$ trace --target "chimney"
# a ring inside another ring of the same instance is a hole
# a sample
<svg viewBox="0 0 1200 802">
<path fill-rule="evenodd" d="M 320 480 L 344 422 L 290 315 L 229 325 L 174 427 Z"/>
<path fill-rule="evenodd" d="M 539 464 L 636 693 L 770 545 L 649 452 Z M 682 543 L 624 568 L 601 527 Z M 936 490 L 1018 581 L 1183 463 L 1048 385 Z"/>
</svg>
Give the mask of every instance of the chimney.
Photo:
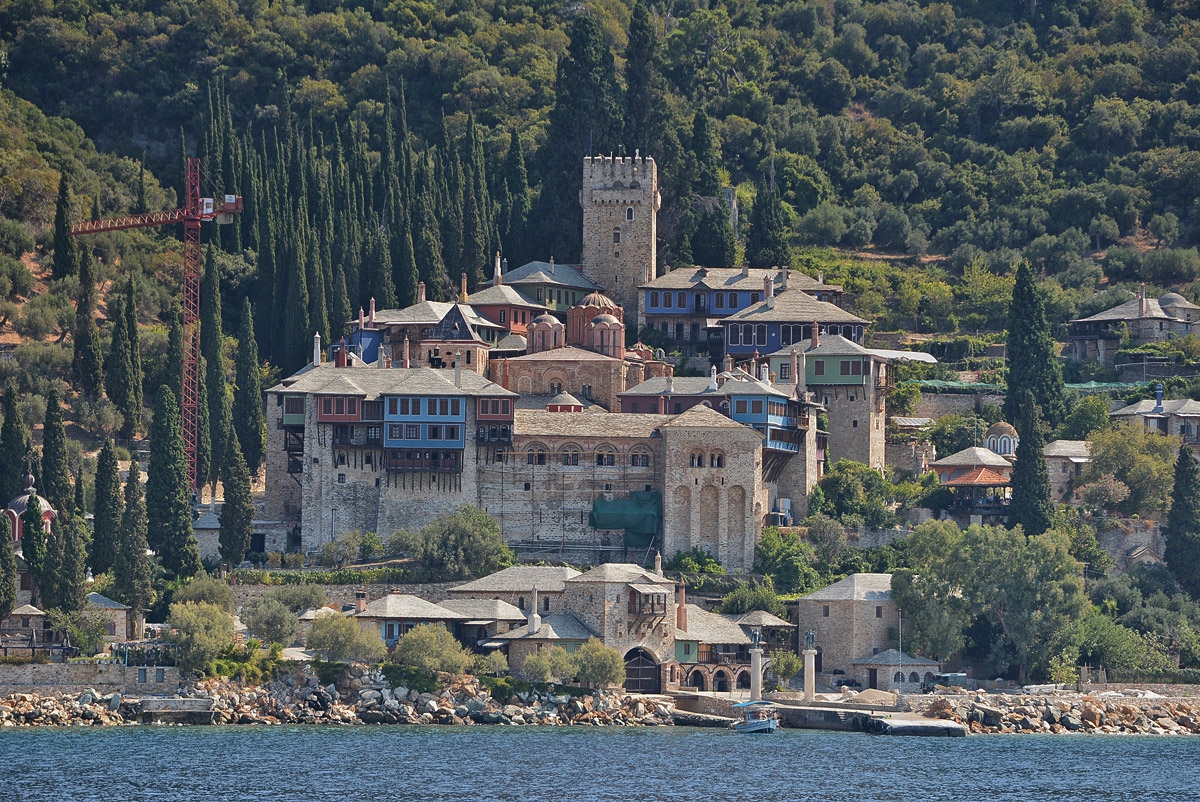
<svg viewBox="0 0 1200 802">
<path fill-rule="evenodd" d="M 425 283 L 422 281 L 418 283 L 418 295 L 417 302 L 421 303 L 425 302 L 426 298 L 426 288 Z"/>
<path fill-rule="evenodd" d="M 549 258 L 549 266 L 551 275 L 555 274 L 555 258 L 552 254 Z"/>
<path fill-rule="evenodd" d="M 458 303 L 467 303 L 469 299 L 467 288 L 467 274 L 463 271 L 460 278 L 460 292 L 458 298 Z"/>
<path fill-rule="evenodd" d="M 369 303 L 369 322 L 372 327 L 375 327 L 376 315 L 376 302 L 374 297 L 372 296 Z"/>
<path fill-rule="evenodd" d="M 749 268 L 748 263 L 744 262 L 742 266 L 741 273 L 741 278 L 749 278 Z"/>
<path fill-rule="evenodd" d="M 1140 287 L 1138 299 L 1139 301 L 1139 317 L 1144 317 L 1146 313 L 1145 283 L 1143 282 Z"/>
<path fill-rule="evenodd" d="M 462 351 L 455 351 L 455 386 L 461 389 L 461 375 Z"/>
<path fill-rule="evenodd" d="M 786 266 L 782 268 L 781 279 L 781 292 L 788 289 L 788 284 L 790 268 Z"/>
<path fill-rule="evenodd" d="M 763 279 L 764 298 L 769 299 L 774 297 L 774 282 L 769 272 Z"/>
<path fill-rule="evenodd" d="M 313 346 L 313 367 L 319 367 L 322 361 L 321 348 L 321 340 L 319 332 L 314 333 Z"/>
<path fill-rule="evenodd" d="M 820 344 L 819 323 L 815 320 L 812 324 L 811 341 L 811 346 L 809 350 L 815 350 Z"/>
<path fill-rule="evenodd" d="M 354 607 L 356 614 L 364 612 L 367 604 L 367 592 L 364 590 L 355 590 L 355 603 Z"/>
<path fill-rule="evenodd" d="M 673 375 L 668 375 L 666 378 L 666 385 L 665 394 L 669 396 L 669 395 L 673 394 Z"/>
<path fill-rule="evenodd" d="M 528 634 L 532 636 L 539 632 L 541 625 L 541 618 L 538 612 L 538 595 L 537 590 L 535 587 L 532 592 L 532 600 L 530 610 L 528 617 Z"/>
<path fill-rule="evenodd" d="M 403 351 L 402 364 L 403 368 L 410 368 L 410 341 L 406 332 L 403 344 Z"/>
<path fill-rule="evenodd" d="M 348 363 L 346 342 L 343 337 L 334 348 L 335 362 L 335 366 L 339 368 L 346 368 Z"/>
<path fill-rule="evenodd" d="M 717 374 L 717 369 L 714 364 L 710 369 L 710 381 L 707 390 L 710 392 L 714 392 L 718 389 Z"/>
<path fill-rule="evenodd" d="M 677 613 L 676 630 L 684 632 L 688 632 L 688 620 L 686 594 L 686 584 L 681 582 L 678 588 L 677 600 Z"/>
<path fill-rule="evenodd" d="M 790 352 L 789 359 L 790 374 L 792 379 L 792 384 L 798 384 L 802 381 L 799 372 L 799 361 L 797 348 L 793 347 Z"/>
<path fill-rule="evenodd" d="M 1156 387 L 1155 406 L 1151 412 L 1155 414 L 1161 414 L 1163 411 L 1163 402 L 1164 388 L 1162 382 L 1157 382 Z"/>
<path fill-rule="evenodd" d="M 656 551 L 655 562 L 655 566 L 654 571 L 657 576 L 662 577 L 663 575 L 663 567 L 661 551 Z"/>
<path fill-rule="evenodd" d="M 819 271 L 818 272 L 818 283 L 824 284 L 824 274 L 823 270 Z"/>
<path fill-rule="evenodd" d="M 806 355 L 802 350 L 798 355 L 798 362 L 796 370 L 797 386 L 799 394 L 802 400 L 807 400 L 806 375 Z"/>
<path fill-rule="evenodd" d="M 759 373 L 761 382 L 770 382 L 769 362 L 765 361 L 760 366 Z"/>
<path fill-rule="evenodd" d="M 360 307 L 359 312 L 359 316 L 358 325 L 360 331 L 365 327 L 365 322 L 364 311 L 361 305 Z"/>
<path fill-rule="evenodd" d="M 497 250 L 495 260 L 493 282 L 493 286 L 500 286 L 503 284 L 501 254 Z"/>
<path fill-rule="evenodd" d="M 723 361 L 723 366 L 722 368 L 723 372 L 729 373 L 732 372 L 734 364 L 732 355 L 726 354 Z"/>
</svg>

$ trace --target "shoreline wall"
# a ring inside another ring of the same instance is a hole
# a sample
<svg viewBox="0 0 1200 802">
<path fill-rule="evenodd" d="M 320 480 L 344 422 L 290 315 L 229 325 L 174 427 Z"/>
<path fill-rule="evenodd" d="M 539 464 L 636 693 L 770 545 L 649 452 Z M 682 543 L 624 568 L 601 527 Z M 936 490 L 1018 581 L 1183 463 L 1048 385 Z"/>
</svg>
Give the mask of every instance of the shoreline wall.
<svg viewBox="0 0 1200 802">
<path fill-rule="evenodd" d="M 175 694 L 182 686 L 179 667 L 138 667 L 107 663 L 49 663 L 17 665 L 0 664 L 0 697 L 15 693 L 36 694 L 81 693 L 88 689 L 103 694 L 116 692 L 124 695 Z"/>
</svg>

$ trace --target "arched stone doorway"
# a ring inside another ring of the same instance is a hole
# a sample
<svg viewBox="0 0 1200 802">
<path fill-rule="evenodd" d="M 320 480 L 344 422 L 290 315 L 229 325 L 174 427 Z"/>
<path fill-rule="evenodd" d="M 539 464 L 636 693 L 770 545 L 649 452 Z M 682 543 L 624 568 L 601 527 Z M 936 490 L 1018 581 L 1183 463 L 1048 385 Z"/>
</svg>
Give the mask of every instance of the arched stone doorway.
<svg viewBox="0 0 1200 802">
<path fill-rule="evenodd" d="M 736 683 L 737 689 L 751 689 L 751 675 L 749 671 L 742 671 L 737 676 Z"/>
<path fill-rule="evenodd" d="M 650 652 L 641 648 L 635 648 L 625 655 L 626 677 L 625 686 L 626 692 L 637 693 L 656 694 L 661 692 L 660 671 L 659 666 Z"/>
<path fill-rule="evenodd" d="M 725 670 L 717 670 L 713 677 L 713 690 L 717 692 L 728 692 L 730 689 L 729 677 Z"/>
<path fill-rule="evenodd" d="M 690 687 L 700 691 L 706 690 L 706 679 L 703 671 L 696 669 L 691 674 L 688 679 L 687 684 Z"/>
</svg>

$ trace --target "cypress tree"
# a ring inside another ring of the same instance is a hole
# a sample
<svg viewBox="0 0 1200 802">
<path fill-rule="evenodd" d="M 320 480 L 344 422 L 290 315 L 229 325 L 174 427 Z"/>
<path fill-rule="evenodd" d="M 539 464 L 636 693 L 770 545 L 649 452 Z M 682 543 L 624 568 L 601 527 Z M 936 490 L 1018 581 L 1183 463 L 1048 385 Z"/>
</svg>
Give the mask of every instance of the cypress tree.
<svg viewBox="0 0 1200 802">
<path fill-rule="evenodd" d="M 216 265 L 214 250 L 209 247 L 201 287 L 200 330 L 200 355 L 206 361 L 205 372 L 208 413 L 208 428 L 212 454 L 208 479 L 215 487 L 223 457 L 227 434 L 223 427 L 225 420 L 222 408 L 226 402 L 226 379 L 223 342 L 224 338 L 221 305 L 221 286 L 219 270 Z"/>
<path fill-rule="evenodd" d="M 81 517 L 86 517 L 86 507 L 83 466 L 79 465 L 76 472 L 73 486 L 74 490 L 73 511 Z"/>
<path fill-rule="evenodd" d="M 394 284 L 397 295 L 397 302 L 401 309 L 416 303 L 418 286 L 420 275 L 417 267 L 410 209 L 406 206 L 401 216 L 400 228 L 398 232 L 393 232 L 393 237 L 397 238 L 399 259 L 393 261 Z M 352 308 L 349 313 L 354 314 Z"/>
<path fill-rule="evenodd" d="M 329 322 L 326 301 L 325 284 L 319 257 L 319 249 L 312 249 L 306 262 L 306 282 L 309 293 L 309 326 L 312 331 L 320 334 L 323 342 L 330 342 Z M 386 278 L 387 285 L 391 285 L 391 270 L 390 257 L 378 267 L 379 273 Z M 304 241 L 310 243 L 317 238 L 310 230 Z M 388 250 L 381 246 L 384 256 Z M 394 291 L 391 296 L 394 303 Z"/>
<path fill-rule="evenodd" d="M 339 338 L 346 333 L 347 325 L 352 321 L 352 313 L 347 289 L 344 265 L 339 262 L 334 270 L 334 286 L 330 306 L 330 317 L 331 335 L 335 338 Z"/>
<path fill-rule="evenodd" d="M 0 620 L 5 619 L 15 609 L 17 597 L 17 570 L 13 540 L 10 523 L 7 515 L 0 515 Z"/>
<path fill-rule="evenodd" d="M 138 315 L 135 295 L 134 280 L 131 276 L 126 289 L 126 298 L 124 309 L 128 341 L 129 364 L 130 368 L 128 408 L 124 429 L 126 438 L 132 438 L 141 427 L 143 402 L 143 370 L 138 323 Z"/>
<path fill-rule="evenodd" d="M 1009 313 L 1007 341 L 1008 389 L 1003 409 L 1006 420 L 1016 421 L 1023 414 L 1017 400 L 1028 389 L 1050 428 L 1058 427 L 1065 414 L 1064 387 L 1056 345 L 1047 322 L 1043 295 L 1036 287 L 1032 269 L 1027 261 L 1018 266 Z"/>
<path fill-rule="evenodd" d="M 17 407 L 15 382 L 11 379 L 6 383 L 3 401 L 3 423 L 0 429 L 0 504 L 5 505 L 23 492 L 27 468 L 26 459 L 30 452 L 30 436 Z"/>
<path fill-rule="evenodd" d="M 164 363 L 164 373 L 162 377 L 163 384 L 169 388 L 177 399 L 182 396 L 182 377 L 184 357 L 183 352 L 183 336 L 182 311 L 178 304 L 173 304 L 169 314 L 170 318 L 167 351 Z"/>
<path fill-rule="evenodd" d="M 142 159 L 139 163 L 139 173 L 136 198 L 134 208 L 134 214 L 144 214 L 149 211 L 147 203 L 145 179 L 145 152 Z"/>
<path fill-rule="evenodd" d="M 528 222 L 531 209 L 532 197 L 521 140 L 515 127 L 510 132 L 510 141 L 503 170 L 507 199 L 507 213 L 505 217 L 505 230 L 502 236 L 502 250 L 512 261 L 513 267 L 518 267 L 529 261 L 531 256 L 526 240 Z"/>
<path fill-rule="evenodd" d="M 71 194 L 66 174 L 62 173 L 60 179 L 54 222 L 52 275 L 56 279 L 61 279 L 76 273 L 78 268 L 76 242 L 69 234 L 71 211 Z"/>
<path fill-rule="evenodd" d="M 625 59 L 626 92 L 624 137 L 631 150 L 641 149 L 643 155 L 657 155 L 661 153 L 669 105 L 666 99 L 666 82 L 661 71 L 661 58 L 658 32 L 644 2 L 639 2 L 634 6 L 630 22 Z"/>
<path fill-rule="evenodd" d="M 690 241 L 695 264 L 712 268 L 735 266 L 737 257 L 737 246 L 735 234 L 729 220 L 729 214 L 723 203 L 718 203 L 715 208 L 702 214 Z"/>
<path fill-rule="evenodd" d="M 65 577 L 64 570 L 64 554 L 65 530 L 68 525 L 70 515 L 69 511 L 60 509 L 52 520 L 49 529 L 45 536 L 44 557 L 40 576 L 34 575 L 41 595 L 41 604 L 44 609 L 58 608 L 62 607 L 61 594 Z"/>
<path fill-rule="evenodd" d="M 104 381 L 106 394 L 123 416 L 122 437 L 130 437 L 132 413 L 131 394 L 132 370 L 128 329 L 128 319 L 124 312 L 124 304 L 120 296 L 110 298 L 109 308 L 113 321 L 112 335 L 105 364 Z"/>
<path fill-rule="evenodd" d="M 138 466 L 136 460 L 131 463 L 124 495 L 124 510 L 122 515 L 117 555 L 113 568 L 114 591 L 117 599 L 137 610 L 149 607 L 153 599 L 153 584 L 154 566 L 152 560 L 147 554 L 147 516 Z"/>
<path fill-rule="evenodd" d="M 1188 445 L 1181 445 L 1175 465 L 1171 506 L 1166 521 L 1166 543 L 1164 551 L 1164 559 L 1178 582 L 1194 599 L 1200 599 L 1200 473 Z"/>
<path fill-rule="evenodd" d="M 266 445 L 266 424 L 262 398 L 261 376 L 257 350 L 253 336 L 253 318 L 250 302 L 246 299 L 243 305 L 241 334 L 236 364 L 236 390 L 234 398 L 233 418 L 240 447 L 246 465 L 251 477 L 257 476 L 264 457 Z"/>
<path fill-rule="evenodd" d="M 432 301 L 442 301 L 447 299 L 446 275 L 446 265 L 443 260 L 441 240 L 438 227 L 432 186 L 433 180 L 431 163 L 427 159 L 425 164 L 423 185 L 417 204 L 416 232 L 414 241 L 416 261 L 419 270 L 420 280 L 426 284 L 426 299 Z"/>
<path fill-rule="evenodd" d="M 47 392 L 43 434 L 42 457 L 42 482 L 44 495 L 54 509 L 62 514 L 73 508 L 73 490 L 68 465 L 66 437 L 58 391 L 53 387 Z"/>
<path fill-rule="evenodd" d="M 251 497 L 250 476 L 238 442 L 233 437 L 228 450 L 228 461 L 224 469 L 224 503 L 219 518 L 220 523 L 219 546 L 221 556 L 231 567 L 241 564 L 250 545 L 254 507 Z"/>
<path fill-rule="evenodd" d="M 179 403 L 170 388 L 164 385 L 159 391 L 153 419 L 146 499 L 148 530 L 165 568 L 177 578 L 191 577 L 200 567 L 198 548 L 192 528 L 187 458 L 182 435 Z"/>
<path fill-rule="evenodd" d="M 614 152 L 620 143 L 621 121 L 624 107 L 615 70 L 615 60 L 607 40 L 596 19 L 581 13 L 570 22 L 568 54 L 559 61 L 556 74 L 555 103 L 550 113 L 548 138 L 539 153 L 538 162 L 541 166 L 541 191 L 533 219 L 545 222 L 539 227 L 540 253 L 555 255 L 560 262 L 577 262 L 581 251 L 582 211 L 578 199 L 582 184 L 582 158 L 590 153 Z"/>
<path fill-rule="evenodd" d="M 788 266 L 790 262 L 790 250 L 786 241 L 787 231 L 781 200 L 776 189 L 760 184 L 754 205 L 751 211 L 746 246 L 746 258 L 750 266 L 756 268 L 768 268 L 776 266 Z"/>
<path fill-rule="evenodd" d="M 368 230 L 364 245 L 362 262 L 365 268 L 369 270 L 368 278 L 363 289 L 367 296 L 365 300 L 368 304 L 370 298 L 374 297 L 379 308 L 394 308 L 397 300 L 392 282 L 392 267 L 384 233 L 379 227 L 373 225 Z"/>
<path fill-rule="evenodd" d="M 1016 455 L 1017 460 L 1012 473 L 1012 498 L 1009 509 L 1009 527 L 1020 525 L 1027 536 L 1042 535 L 1052 524 L 1054 506 L 1051 496 L 1051 487 L 1044 452 L 1045 441 L 1044 428 L 1036 404 L 1026 389 L 1022 392 L 1021 407 L 1026 411 L 1017 421 L 1019 440 Z"/>
<path fill-rule="evenodd" d="M 86 523 L 83 518 L 70 511 L 56 518 L 57 529 L 54 539 L 59 562 L 55 578 L 56 594 L 56 607 L 65 612 L 73 612 L 82 608 L 84 602 L 86 581 L 87 557 L 84 534 Z"/>
<path fill-rule="evenodd" d="M 295 243 L 292 248 L 290 270 L 291 278 L 288 284 L 285 323 L 283 370 L 285 375 L 289 375 L 302 367 L 308 359 L 311 346 L 312 332 L 308 318 L 309 300 L 306 276 L 305 257 L 302 243 Z"/>
<path fill-rule="evenodd" d="M 95 481 L 95 497 L 91 559 L 92 570 L 97 574 L 105 573 L 111 569 L 116 561 L 123 508 L 122 492 L 115 446 L 111 440 L 106 440 L 99 453 Z"/>
<path fill-rule="evenodd" d="M 84 247 L 79 258 L 79 294 L 77 300 L 74 342 L 74 367 L 83 393 L 94 398 L 100 394 L 103 382 L 102 358 L 98 330 L 94 314 L 96 308 L 94 263 L 89 248 Z"/>
<path fill-rule="evenodd" d="M 694 115 L 691 146 L 696 163 L 695 193 L 702 196 L 718 196 L 721 191 L 721 183 L 718 170 L 721 162 L 720 156 L 713 133 L 710 118 L 702 109 Z"/>
<path fill-rule="evenodd" d="M 36 607 L 41 600 L 41 589 L 45 579 L 48 545 L 45 523 L 42 518 L 43 510 L 36 492 L 29 498 L 27 506 L 22 515 L 22 554 L 34 582 L 34 586 L 31 596 L 31 602 Z"/>
<path fill-rule="evenodd" d="M 204 357 L 200 357 L 197 387 L 197 421 L 196 444 L 196 486 L 201 492 L 210 482 L 215 485 L 218 471 L 213 467 L 210 410 L 207 386 L 207 363 Z"/>
</svg>

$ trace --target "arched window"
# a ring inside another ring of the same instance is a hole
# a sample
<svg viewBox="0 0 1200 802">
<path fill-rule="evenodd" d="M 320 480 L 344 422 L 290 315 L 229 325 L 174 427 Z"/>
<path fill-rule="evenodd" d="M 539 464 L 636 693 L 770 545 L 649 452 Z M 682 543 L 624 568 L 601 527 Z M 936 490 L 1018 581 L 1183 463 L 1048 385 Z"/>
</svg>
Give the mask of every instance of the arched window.
<svg viewBox="0 0 1200 802">
<path fill-rule="evenodd" d="M 526 461 L 528 465 L 546 465 L 546 452 L 541 446 L 535 446 L 528 449 L 526 455 Z"/>
<path fill-rule="evenodd" d="M 914 683 L 918 683 L 920 680 L 919 676 L 917 672 L 912 672 L 909 677 L 909 682 Z"/>
<path fill-rule="evenodd" d="M 626 214 L 626 221 L 630 221 L 634 220 L 634 211 L 633 207 L 627 207 Z"/>
<path fill-rule="evenodd" d="M 630 460 L 630 467 L 650 467 L 650 456 L 649 452 L 642 450 L 636 450 L 631 453 Z"/>
<path fill-rule="evenodd" d="M 894 673 L 893 681 L 897 683 L 902 683 L 904 679 L 902 672 L 898 671 Z"/>
<path fill-rule="evenodd" d="M 658 307 L 659 303 L 659 293 L 656 291 L 652 291 L 650 294 L 650 301 L 649 305 L 652 307 Z"/>
<path fill-rule="evenodd" d="M 615 466 L 615 451 L 609 446 L 601 446 L 595 451 L 596 466 Z"/>
<path fill-rule="evenodd" d="M 619 227 L 615 227 L 613 230 L 613 244 L 620 244 L 621 240 L 621 233 Z"/>
<path fill-rule="evenodd" d="M 578 447 L 573 445 L 568 445 L 563 447 L 561 454 L 561 464 L 565 466 L 579 466 L 579 461 L 580 451 Z"/>
</svg>

